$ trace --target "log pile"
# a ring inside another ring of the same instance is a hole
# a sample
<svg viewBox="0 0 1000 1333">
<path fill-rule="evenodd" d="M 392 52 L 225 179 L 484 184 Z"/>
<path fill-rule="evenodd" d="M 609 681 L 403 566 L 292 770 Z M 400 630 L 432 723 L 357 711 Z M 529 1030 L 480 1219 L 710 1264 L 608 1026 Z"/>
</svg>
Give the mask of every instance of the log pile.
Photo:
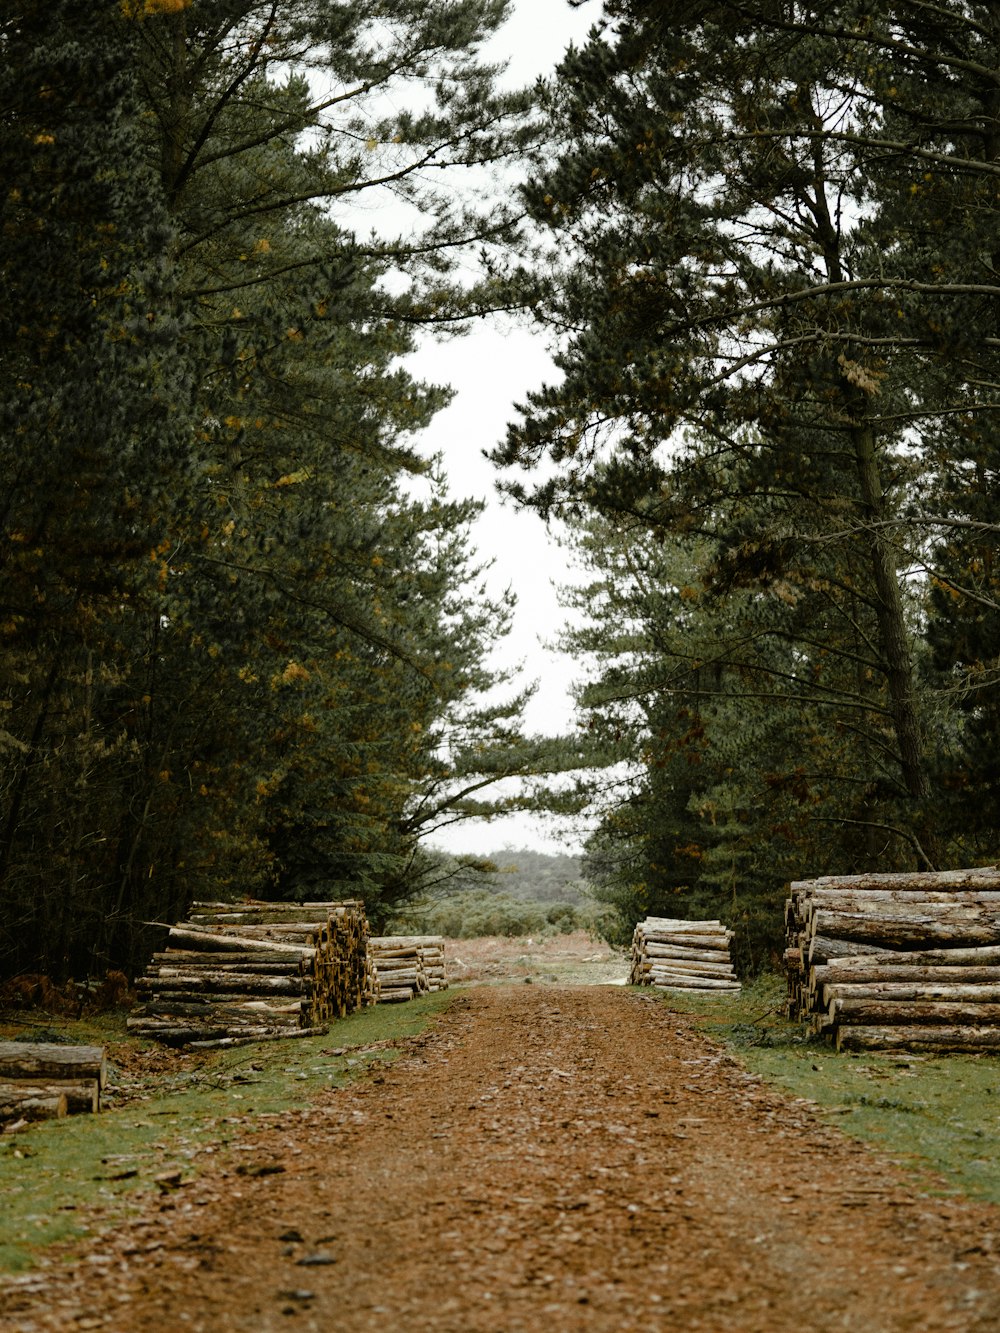
<svg viewBox="0 0 1000 1333">
<path fill-rule="evenodd" d="M 107 1083 L 107 1065 L 104 1047 L 0 1041 L 0 1122 L 9 1128 L 13 1124 L 81 1113 L 95 1113 L 100 1111 L 102 1090 Z"/>
<path fill-rule="evenodd" d="M 648 984 L 659 988 L 694 993 L 739 993 L 740 985 L 733 968 L 730 955 L 731 932 L 720 921 L 688 921 L 649 916 L 635 926 L 631 954 L 630 985 Z"/>
<path fill-rule="evenodd" d="M 789 1016 L 830 1037 L 838 1050 L 1000 1050 L 1000 867 L 957 871 L 834 877 L 792 883 L 786 906 L 786 966 Z"/>
<path fill-rule="evenodd" d="M 406 1002 L 420 994 L 446 989 L 444 938 L 439 936 L 382 936 L 371 938 L 369 944 L 372 966 L 375 1003 Z"/>
<path fill-rule="evenodd" d="M 130 1032 L 169 1044 L 231 1044 L 324 1032 L 329 1020 L 342 1017 L 372 1000 L 373 983 L 368 948 L 368 926 L 362 902 L 350 900 L 342 902 L 294 903 L 245 902 L 240 904 L 194 903 L 189 920 L 170 928 L 165 951 L 156 954 L 135 987 L 143 1003 L 127 1021 Z"/>
</svg>

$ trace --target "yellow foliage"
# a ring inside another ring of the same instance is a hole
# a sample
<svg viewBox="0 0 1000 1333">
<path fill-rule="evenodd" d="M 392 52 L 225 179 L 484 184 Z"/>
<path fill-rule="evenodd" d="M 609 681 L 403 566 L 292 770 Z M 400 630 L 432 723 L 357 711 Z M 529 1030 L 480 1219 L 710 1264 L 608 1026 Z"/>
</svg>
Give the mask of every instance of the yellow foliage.
<svg viewBox="0 0 1000 1333">
<path fill-rule="evenodd" d="M 309 671 L 298 663 L 292 660 L 286 666 L 280 675 L 280 679 L 281 683 L 288 684 L 307 681 L 311 678 Z"/>
<path fill-rule="evenodd" d="M 120 5 L 123 15 L 130 19 L 139 19 L 159 15 L 166 15 L 179 13 L 189 6 L 192 0 L 121 0 Z"/>
</svg>

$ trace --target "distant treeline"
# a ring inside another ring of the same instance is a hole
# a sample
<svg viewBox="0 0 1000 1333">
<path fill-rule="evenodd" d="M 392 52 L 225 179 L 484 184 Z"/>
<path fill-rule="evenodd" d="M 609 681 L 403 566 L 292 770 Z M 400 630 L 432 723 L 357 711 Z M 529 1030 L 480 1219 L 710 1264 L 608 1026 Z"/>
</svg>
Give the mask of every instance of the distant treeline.
<svg viewBox="0 0 1000 1333">
<path fill-rule="evenodd" d="M 558 903 L 582 904 L 586 900 L 585 883 L 579 857 L 558 853 L 553 854 L 525 848 L 509 847 L 488 853 L 485 859 L 497 867 L 496 872 L 483 876 L 482 887 L 514 897 L 545 904 Z"/>
</svg>

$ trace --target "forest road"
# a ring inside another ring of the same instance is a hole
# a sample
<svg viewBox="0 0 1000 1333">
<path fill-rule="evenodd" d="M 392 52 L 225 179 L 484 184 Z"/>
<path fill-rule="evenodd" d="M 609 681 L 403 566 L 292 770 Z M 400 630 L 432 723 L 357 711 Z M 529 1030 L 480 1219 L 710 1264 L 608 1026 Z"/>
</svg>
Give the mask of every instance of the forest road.
<svg viewBox="0 0 1000 1333">
<path fill-rule="evenodd" d="M 0 1325 L 18 1330 L 91 1329 L 268 1333 L 280 1329 L 430 1333 L 622 1333 L 627 1330 L 726 1333 L 981 1331 L 1000 1329 L 1000 1208 L 925 1194 L 895 1166 L 827 1125 L 804 1103 L 771 1090 L 660 1000 L 611 986 L 483 987 L 459 994 L 430 1030 L 409 1043 L 398 1060 L 268 1126 L 243 1145 L 241 1171 L 223 1151 L 193 1182 L 64 1272 L 51 1272 L 52 1289 L 17 1295 Z"/>
</svg>

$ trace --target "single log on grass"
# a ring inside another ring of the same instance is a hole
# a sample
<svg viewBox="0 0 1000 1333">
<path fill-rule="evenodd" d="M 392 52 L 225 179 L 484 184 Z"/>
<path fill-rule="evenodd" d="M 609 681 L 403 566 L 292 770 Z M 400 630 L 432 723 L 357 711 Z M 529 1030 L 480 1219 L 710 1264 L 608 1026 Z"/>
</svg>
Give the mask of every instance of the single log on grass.
<svg viewBox="0 0 1000 1333">
<path fill-rule="evenodd" d="M 0 1079 L 0 1103 L 9 1104 L 19 1097 L 35 1097 L 50 1099 L 61 1095 L 66 1100 L 66 1114 L 95 1113 L 99 1110 L 100 1092 L 96 1079 L 69 1082 L 32 1079 Z"/>
<path fill-rule="evenodd" d="M 43 1082 L 82 1082 L 92 1079 L 97 1081 L 99 1088 L 103 1088 L 107 1080 L 107 1068 L 106 1053 L 103 1047 L 49 1043 L 33 1043 L 2 1041 L 0 1045 L 0 1080 L 31 1080 L 37 1078 Z"/>
<path fill-rule="evenodd" d="M 0 1122 L 21 1121 L 36 1121 L 55 1118 L 64 1118 L 68 1113 L 68 1101 L 65 1092 L 57 1085 L 39 1085 L 0 1083 Z"/>
</svg>

